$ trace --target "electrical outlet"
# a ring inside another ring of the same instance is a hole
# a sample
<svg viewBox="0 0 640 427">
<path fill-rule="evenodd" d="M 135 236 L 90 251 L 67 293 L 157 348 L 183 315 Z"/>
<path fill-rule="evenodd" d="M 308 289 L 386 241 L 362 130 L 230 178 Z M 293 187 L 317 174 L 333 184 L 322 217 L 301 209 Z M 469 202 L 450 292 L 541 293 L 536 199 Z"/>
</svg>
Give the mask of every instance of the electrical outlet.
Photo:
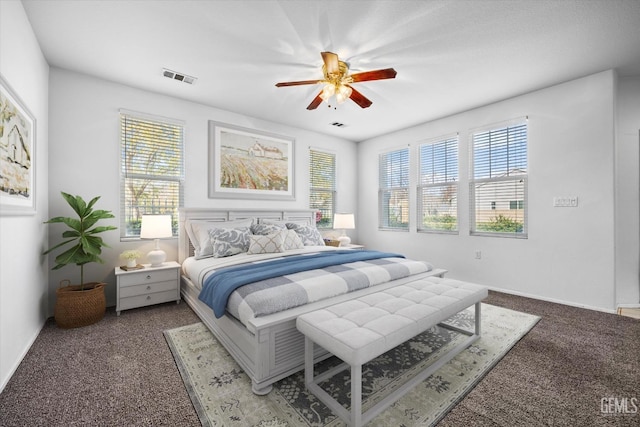
<svg viewBox="0 0 640 427">
<path fill-rule="evenodd" d="M 578 197 L 576 196 L 557 196 L 553 198 L 553 206 L 556 207 L 577 207 L 578 205 Z"/>
<path fill-rule="evenodd" d="M 475 259 L 481 259 L 481 257 L 482 255 L 480 250 L 476 250 L 475 253 Z"/>
</svg>

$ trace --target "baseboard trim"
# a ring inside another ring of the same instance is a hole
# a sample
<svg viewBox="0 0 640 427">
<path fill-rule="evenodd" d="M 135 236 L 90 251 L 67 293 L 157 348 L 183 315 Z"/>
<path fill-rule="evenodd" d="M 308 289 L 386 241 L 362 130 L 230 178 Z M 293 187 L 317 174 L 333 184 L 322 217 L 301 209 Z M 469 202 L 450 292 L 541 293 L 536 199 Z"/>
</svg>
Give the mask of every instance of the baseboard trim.
<svg viewBox="0 0 640 427">
<path fill-rule="evenodd" d="M 637 304 L 617 304 L 618 311 L 620 309 L 633 309 L 640 308 L 640 303 L 635 303 Z"/>
<path fill-rule="evenodd" d="M 548 302 L 560 304 L 568 306 L 587 309 L 595 311 L 603 312 L 611 314 L 616 314 L 618 309 L 607 309 L 602 307 L 598 307 L 581 304 L 576 303 L 553 298 L 549 298 L 541 296 L 517 291 L 494 287 L 492 286 L 487 286 L 490 290 L 518 296 L 520 296 L 540 300 Z"/>
<path fill-rule="evenodd" d="M 6 377 L 1 380 L 0 387 L 0 395 L 4 390 L 4 389 L 16 371 L 26 355 L 31 348 L 44 327 L 46 320 L 45 318 L 40 327 L 28 342 L 22 353 L 17 359 L 13 366 L 8 372 Z"/>
</svg>

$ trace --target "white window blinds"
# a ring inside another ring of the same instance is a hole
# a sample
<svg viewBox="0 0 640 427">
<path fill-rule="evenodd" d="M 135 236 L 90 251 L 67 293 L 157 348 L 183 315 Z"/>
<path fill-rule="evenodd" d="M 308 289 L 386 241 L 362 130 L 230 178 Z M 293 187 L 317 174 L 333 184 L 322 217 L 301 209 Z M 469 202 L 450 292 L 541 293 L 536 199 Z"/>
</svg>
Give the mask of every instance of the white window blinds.
<svg viewBox="0 0 640 427">
<path fill-rule="evenodd" d="M 398 150 L 380 154 L 379 159 L 379 228 L 393 230 L 409 230 L 409 148 Z"/>
<path fill-rule="evenodd" d="M 471 157 L 470 204 L 471 234 L 499 235 L 509 237 L 527 237 L 527 186 L 528 170 L 527 147 L 528 143 L 527 120 L 525 118 L 486 130 L 472 132 Z"/>
<path fill-rule="evenodd" d="M 318 228 L 332 228 L 335 209 L 335 205 L 336 193 L 335 189 L 336 179 L 336 159 L 335 154 L 309 149 L 309 156 L 310 196 L 309 205 L 311 209 L 315 209 L 319 212 L 316 219 Z"/>
<path fill-rule="evenodd" d="M 121 233 L 121 237 L 136 237 L 140 236 L 141 215 L 146 214 L 172 214 L 173 234 L 177 236 L 178 207 L 182 206 L 184 172 L 183 167 L 183 144 L 184 132 L 182 123 L 133 113 L 121 112 Z"/>
<path fill-rule="evenodd" d="M 418 192 L 417 196 L 418 204 L 418 231 L 435 232 L 457 232 L 458 228 L 457 213 L 458 185 L 458 135 L 449 137 L 439 138 L 420 144 L 418 149 L 419 161 Z"/>
</svg>

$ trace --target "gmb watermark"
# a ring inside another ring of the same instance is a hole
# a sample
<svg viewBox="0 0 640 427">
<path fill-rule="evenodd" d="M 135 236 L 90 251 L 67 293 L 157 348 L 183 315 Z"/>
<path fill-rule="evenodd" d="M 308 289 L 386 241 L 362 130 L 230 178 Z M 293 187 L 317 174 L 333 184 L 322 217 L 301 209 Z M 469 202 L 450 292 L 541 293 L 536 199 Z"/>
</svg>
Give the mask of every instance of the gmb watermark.
<svg viewBox="0 0 640 427">
<path fill-rule="evenodd" d="M 600 402 L 600 410 L 602 415 L 634 415 L 638 414 L 640 406 L 640 402 L 637 397 L 603 397 Z"/>
</svg>

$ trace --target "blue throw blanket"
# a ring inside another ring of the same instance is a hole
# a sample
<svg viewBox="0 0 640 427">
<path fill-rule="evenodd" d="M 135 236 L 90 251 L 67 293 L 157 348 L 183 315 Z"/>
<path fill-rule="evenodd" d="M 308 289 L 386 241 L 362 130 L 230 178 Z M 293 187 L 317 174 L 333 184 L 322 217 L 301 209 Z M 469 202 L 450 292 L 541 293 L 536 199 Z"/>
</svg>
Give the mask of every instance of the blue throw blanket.
<svg viewBox="0 0 640 427">
<path fill-rule="evenodd" d="M 232 267 L 222 269 L 211 274 L 205 279 L 199 299 L 212 308 L 216 317 L 220 319 L 224 314 L 229 296 L 238 288 L 244 285 L 258 281 L 309 270 L 319 269 L 331 266 L 360 261 L 364 261 L 383 258 L 405 258 L 398 254 L 364 250 L 339 250 L 337 251 L 325 252 L 309 255 L 292 256 L 267 262 L 263 262 Z"/>
</svg>

